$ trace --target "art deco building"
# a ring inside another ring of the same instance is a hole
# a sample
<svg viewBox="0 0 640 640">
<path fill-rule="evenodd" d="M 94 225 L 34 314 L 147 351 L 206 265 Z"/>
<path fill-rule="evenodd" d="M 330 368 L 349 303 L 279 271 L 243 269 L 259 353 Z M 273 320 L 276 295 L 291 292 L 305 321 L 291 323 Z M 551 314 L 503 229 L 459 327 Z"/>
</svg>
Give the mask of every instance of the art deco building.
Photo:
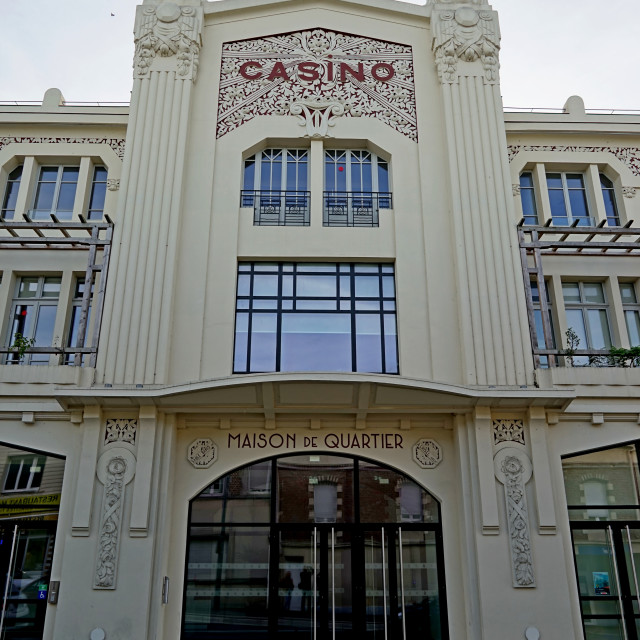
<svg viewBox="0 0 640 640">
<path fill-rule="evenodd" d="M 636 640 L 640 627 L 640 494 L 638 470 L 640 364 L 640 196 L 640 117 L 590 112 L 575 95 L 556 113 L 504 113 L 500 95 L 498 16 L 487 3 L 443 1 L 420 6 L 389 0 L 181 0 L 177 3 L 146 1 L 137 9 L 131 105 L 70 105 L 57 89 L 48 90 L 41 105 L 0 105 L 0 637 L 4 639 L 90 640 L 301 640 L 430 640 Z"/>
</svg>

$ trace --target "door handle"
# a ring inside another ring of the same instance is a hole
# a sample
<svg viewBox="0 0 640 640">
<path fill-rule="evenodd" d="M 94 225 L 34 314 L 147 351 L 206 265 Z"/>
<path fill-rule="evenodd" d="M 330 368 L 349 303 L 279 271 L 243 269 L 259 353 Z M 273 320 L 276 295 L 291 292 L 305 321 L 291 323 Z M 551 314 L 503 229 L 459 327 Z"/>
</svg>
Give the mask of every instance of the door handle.
<svg viewBox="0 0 640 640">
<path fill-rule="evenodd" d="M 618 569 L 612 535 L 612 528 L 609 524 L 607 528 L 609 540 L 609 544 L 611 551 L 615 577 L 618 594 L 621 620 L 623 632 L 625 640 L 628 640 L 628 638 L 625 621 L 621 591 L 619 577 Z"/>
<path fill-rule="evenodd" d="M 331 556 L 332 578 L 332 636 L 333 640 L 335 640 L 336 631 L 335 612 L 335 530 L 332 526 L 331 533 Z"/>
<path fill-rule="evenodd" d="M 638 580 L 636 566 L 633 554 L 632 541 L 631 539 L 629 526 L 627 524 L 626 528 L 627 536 L 629 547 L 629 552 L 634 581 L 636 597 L 639 607 L 640 612 L 640 592 L 638 586 Z"/>
<path fill-rule="evenodd" d="M 385 640 L 387 640 L 388 636 L 387 621 L 387 608 L 386 585 L 386 571 L 385 548 L 385 543 L 384 526 L 381 529 L 381 540 L 382 562 L 382 572 L 383 582 L 382 586 L 383 594 L 383 610 L 384 632 L 384 636 Z"/>
<path fill-rule="evenodd" d="M 403 640 L 406 640 L 406 632 L 405 609 L 405 600 L 404 577 L 403 549 L 402 532 L 401 527 L 398 528 L 399 538 L 399 549 L 400 571 L 401 593 L 401 602 L 402 624 Z"/>
<path fill-rule="evenodd" d="M 313 534 L 313 574 L 314 578 L 313 583 L 313 639 L 316 640 L 317 636 L 317 562 L 317 527 L 314 527 Z"/>
</svg>

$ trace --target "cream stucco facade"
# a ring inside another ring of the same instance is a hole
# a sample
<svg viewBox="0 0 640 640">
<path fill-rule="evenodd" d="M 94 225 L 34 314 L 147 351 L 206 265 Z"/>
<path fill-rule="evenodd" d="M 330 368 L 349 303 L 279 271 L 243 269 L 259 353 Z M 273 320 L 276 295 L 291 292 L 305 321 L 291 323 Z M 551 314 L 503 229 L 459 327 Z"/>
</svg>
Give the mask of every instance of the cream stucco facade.
<svg viewBox="0 0 640 640">
<path fill-rule="evenodd" d="M 406 4 L 392 0 L 246 0 L 147 2 L 138 7 L 132 96 L 130 106 L 67 105 L 58 89 L 48 90 L 41 106 L 0 106 L 0 417 L 2 637 L 110 640 L 301 637 L 334 639 L 349 634 L 461 640 L 635 638 L 640 617 L 635 559 L 640 506 L 637 457 L 640 381 L 634 349 L 640 342 L 638 230 L 632 221 L 640 215 L 640 123 L 638 116 L 588 113 L 575 95 L 559 113 L 504 113 L 500 96 L 498 15 L 481 1 Z M 246 544 L 251 531 L 265 534 Z"/>
</svg>

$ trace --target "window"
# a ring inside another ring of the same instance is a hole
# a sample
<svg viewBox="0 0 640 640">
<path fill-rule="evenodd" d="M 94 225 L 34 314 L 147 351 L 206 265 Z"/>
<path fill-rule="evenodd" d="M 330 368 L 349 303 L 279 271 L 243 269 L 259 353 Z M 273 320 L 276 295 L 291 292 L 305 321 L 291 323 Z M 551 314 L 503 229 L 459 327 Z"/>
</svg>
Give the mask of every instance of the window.
<svg viewBox="0 0 640 640">
<path fill-rule="evenodd" d="M 593 222 L 589 214 L 586 192 L 583 175 L 578 173 L 563 173 L 547 173 L 546 177 L 552 217 L 554 226 L 567 226 L 575 223 L 579 226 L 592 226 Z"/>
<path fill-rule="evenodd" d="M 538 220 L 532 172 L 526 172 L 520 175 L 520 193 L 522 205 L 524 221 L 524 224 L 529 225 L 537 225 L 539 221 Z"/>
<path fill-rule="evenodd" d="M 234 373 L 281 371 L 332 371 L 398 373 L 394 267 L 388 264 L 282 263 L 241 263 L 238 268 Z"/>
<path fill-rule="evenodd" d="M 244 161 L 243 187 L 241 198 L 241 207 L 254 207 L 254 225 L 274 225 L 305 226 L 309 225 L 308 158 L 308 149 L 265 149 Z"/>
<path fill-rule="evenodd" d="M 35 195 L 34 204 L 30 217 L 35 220 L 49 220 L 51 215 L 62 220 L 70 220 L 72 216 L 79 174 L 79 167 L 50 166 L 41 167 Z"/>
<path fill-rule="evenodd" d="M 13 301 L 11 315 L 12 320 L 8 340 L 9 345 L 14 344 L 17 333 L 29 340 L 34 340 L 34 347 L 48 347 L 52 346 L 54 335 L 54 328 L 61 283 L 61 277 L 32 276 L 20 278 L 17 284 L 15 297 Z M 48 364 L 50 355 L 41 353 L 26 353 L 21 361 L 18 354 L 12 353 L 7 356 L 7 363 L 40 364 Z"/>
<path fill-rule="evenodd" d="M 607 219 L 608 226 L 618 226 L 620 225 L 616 202 L 613 182 L 603 174 L 599 173 L 600 181 Z"/>
<path fill-rule="evenodd" d="M 75 291 L 72 303 L 67 345 L 72 348 L 83 347 L 89 342 L 89 330 L 91 319 L 91 306 L 89 306 L 86 322 L 85 335 L 82 344 L 78 344 L 78 332 L 80 324 L 82 305 L 84 290 L 84 278 L 78 278 L 76 281 Z M 74 364 L 75 356 L 70 352 L 65 355 L 65 364 Z M 91 286 L 91 295 L 93 296 L 94 285 Z M 84 360 L 85 356 L 83 354 L 81 361 L 84 365 Z"/>
<path fill-rule="evenodd" d="M 637 298 L 634 283 L 620 283 L 620 291 L 629 341 L 631 347 L 640 346 L 640 305 Z"/>
<path fill-rule="evenodd" d="M 546 346 L 542 320 L 542 312 L 540 302 L 540 297 L 538 283 L 532 279 L 531 284 L 532 299 L 534 311 L 534 315 L 537 343 L 537 347 L 540 349 L 555 348 L 555 340 L 552 317 L 551 303 L 548 286 L 545 286 L 549 325 L 551 329 L 551 336 L 552 344 L 548 347 Z M 546 367 L 550 366 L 548 356 L 544 355 L 539 357 L 541 366 Z"/>
<path fill-rule="evenodd" d="M 101 220 L 103 216 L 107 184 L 107 168 L 97 165 L 94 169 L 87 216 L 88 220 Z"/>
<path fill-rule="evenodd" d="M 568 327 L 576 333 L 579 339 L 578 349 L 606 350 L 610 348 L 612 344 L 608 318 L 608 309 L 602 284 L 597 282 L 564 282 L 562 286 Z M 588 358 L 574 358 L 574 364 L 589 364 Z"/>
<path fill-rule="evenodd" d="M 326 150 L 325 155 L 325 173 L 324 226 L 379 226 L 378 215 L 379 209 L 390 209 L 392 205 L 389 176 L 389 163 L 371 152 L 363 150 Z"/>
<path fill-rule="evenodd" d="M 8 176 L 2 208 L 1 217 L 6 220 L 12 220 L 15 215 L 15 210 L 19 188 L 23 169 L 22 164 L 11 171 Z"/>
<path fill-rule="evenodd" d="M 25 454 L 18 456 L 12 456 L 7 459 L 7 468 L 5 476 L 3 491 L 6 492 L 31 491 L 36 490 L 40 487 L 45 463 L 45 457 L 32 454 Z"/>
</svg>

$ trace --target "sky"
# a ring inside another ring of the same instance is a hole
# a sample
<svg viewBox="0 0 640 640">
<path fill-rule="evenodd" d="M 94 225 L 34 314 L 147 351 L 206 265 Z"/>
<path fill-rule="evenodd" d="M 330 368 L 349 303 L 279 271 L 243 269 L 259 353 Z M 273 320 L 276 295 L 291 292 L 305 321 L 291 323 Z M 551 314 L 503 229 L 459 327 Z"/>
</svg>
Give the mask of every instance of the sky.
<svg viewBox="0 0 640 640">
<path fill-rule="evenodd" d="M 561 109 L 569 95 L 582 95 L 587 109 L 640 110 L 640 53 L 638 33 L 640 26 L 640 0 L 524 0 L 494 0 L 491 5 L 499 14 L 502 36 L 501 61 L 501 88 L 505 107 Z M 128 102 L 132 83 L 133 29 L 136 0 L 1 0 L 3 34 L 0 45 L 0 101 L 39 101 L 48 87 L 59 87 L 67 101 Z M 423 5 L 425 0 L 405 0 Z"/>
</svg>

